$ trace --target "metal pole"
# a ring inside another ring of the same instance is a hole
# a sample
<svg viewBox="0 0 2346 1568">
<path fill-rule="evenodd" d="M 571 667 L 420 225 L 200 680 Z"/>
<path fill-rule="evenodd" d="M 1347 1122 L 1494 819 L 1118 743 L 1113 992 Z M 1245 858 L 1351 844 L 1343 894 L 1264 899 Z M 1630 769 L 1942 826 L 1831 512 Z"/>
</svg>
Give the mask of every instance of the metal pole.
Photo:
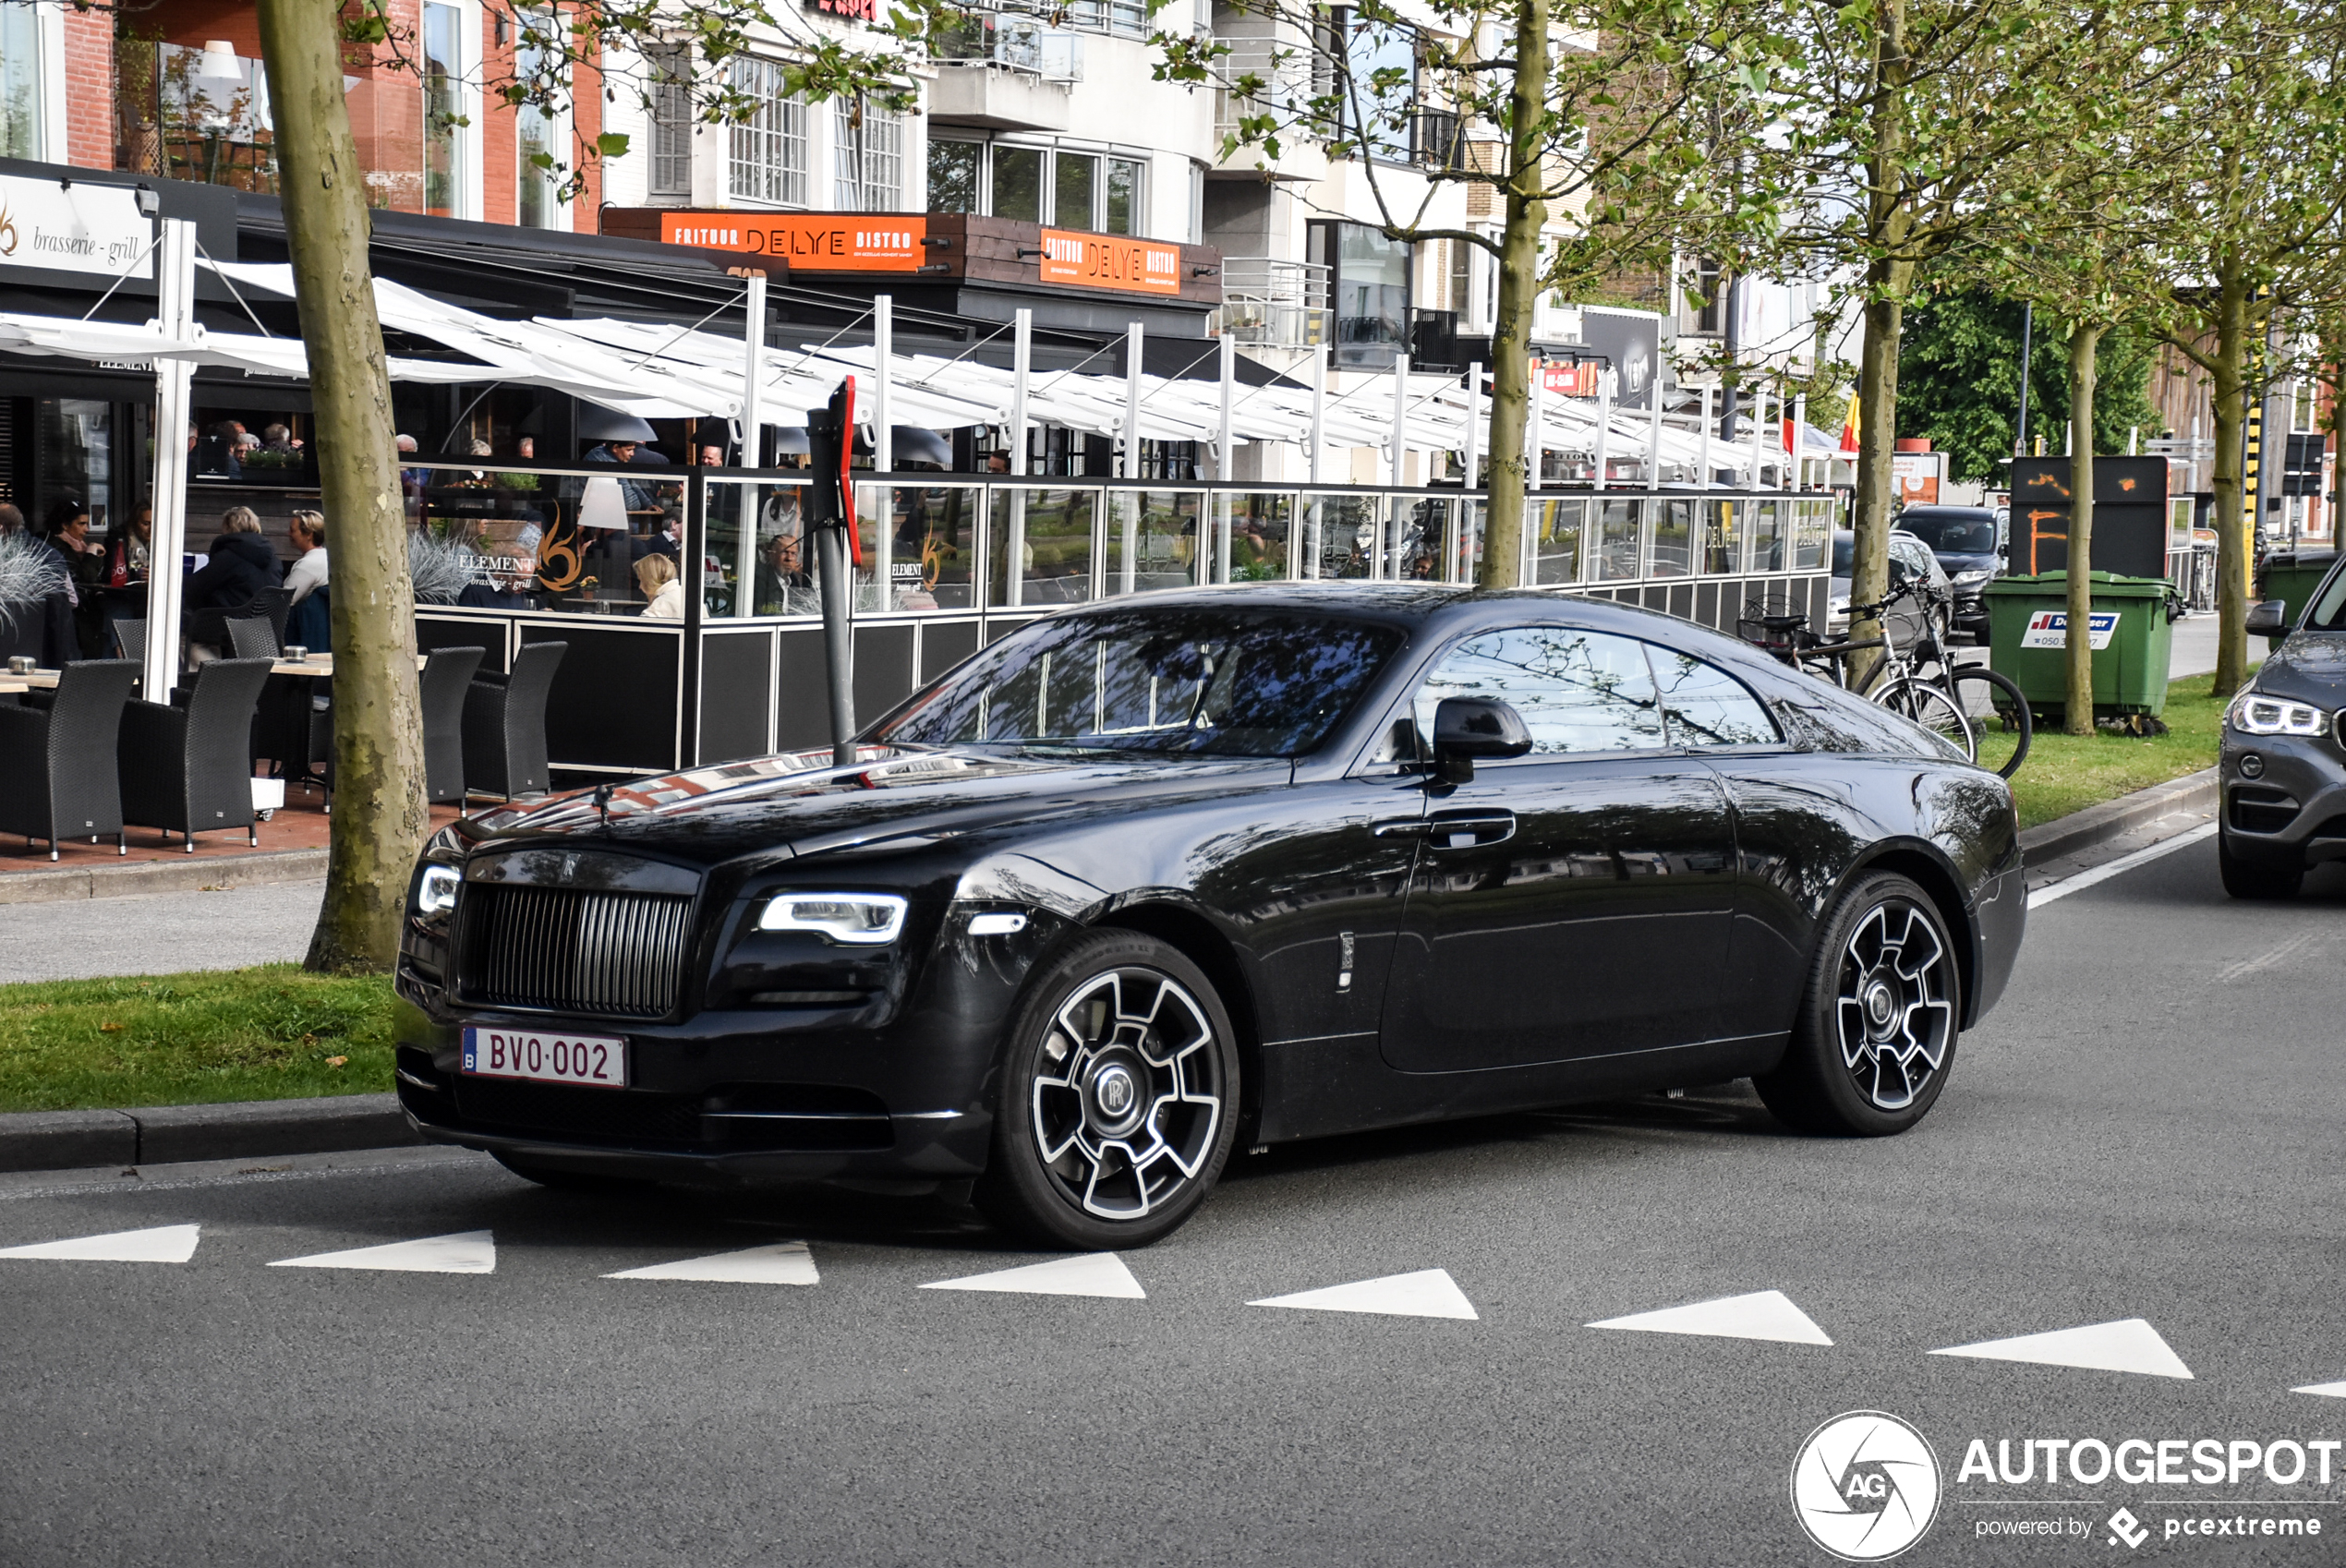
<svg viewBox="0 0 2346 1568">
<path fill-rule="evenodd" d="M 1650 492 L 1659 490 L 1662 455 L 1663 413 L 1662 382 L 1658 368 L 1649 386 L 1650 417 L 1647 488 Z"/>
<path fill-rule="evenodd" d="M 1479 440 L 1481 418 L 1481 393 L 1482 364 L 1478 361 L 1469 363 L 1467 378 L 1467 408 L 1463 446 L 1464 478 L 1463 489 L 1473 491 L 1479 485 Z"/>
<path fill-rule="evenodd" d="M 840 527 L 825 526 L 816 531 L 827 668 L 828 675 L 828 704 L 834 766 L 848 766 L 856 762 L 854 708 L 853 692 L 853 648 L 850 569 L 844 535 Z M 841 439 L 853 441 L 852 428 Z"/>
<path fill-rule="evenodd" d="M 1528 403 L 1527 437 L 1524 444 L 1527 463 L 1526 491 L 1535 493 L 1542 488 L 1544 477 L 1545 395 L 1546 392 L 1544 366 L 1535 356 L 1531 364 Z"/>
<path fill-rule="evenodd" d="M 1594 465 L 1593 488 L 1603 490 L 1608 483 L 1610 425 L 1613 409 L 1614 371 L 1609 368 L 1599 377 L 1598 421 L 1594 445 Z"/>
<path fill-rule="evenodd" d="M 1313 344 L 1311 417 L 1307 462 L 1307 481 L 1315 487 L 1322 482 L 1322 471 L 1329 346 L 1324 344 Z M 1314 494 L 1308 509 L 1304 537 L 1305 556 L 1300 575 L 1311 580 L 1318 577 L 1322 560 L 1323 513 L 1324 499 Z"/>
<path fill-rule="evenodd" d="M 2018 458 L 2026 454 L 2029 389 L 2029 368 L 2032 356 L 2033 302 L 2024 302 L 2024 327 L 2020 363 L 2020 389 L 2013 455 Z"/>
<path fill-rule="evenodd" d="M 1791 431 L 1787 439 L 1787 450 L 1792 467 L 1792 488 L 1798 491 L 1806 491 L 1805 432 L 1806 428 L 1806 393 L 1802 392 L 1795 398 Z"/>
<path fill-rule="evenodd" d="M 742 466 L 754 468 L 762 465 L 763 445 L 762 383 L 766 308 L 767 277 L 761 271 L 748 278 L 745 304 L 745 356 L 742 426 Z M 760 510 L 758 486 L 727 486 L 740 510 L 736 582 L 732 610 L 733 618 L 745 618 L 753 614 L 757 521 Z"/>
<path fill-rule="evenodd" d="M 1712 422 L 1712 388 L 1706 386 L 1701 389 L 1700 465 L 1697 488 L 1707 491 L 1713 483 Z"/>
<path fill-rule="evenodd" d="M 1762 452 L 1767 395 L 1764 388 L 1755 384 L 1752 392 L 1750 418 L 1752 427 L 1750 476 L 1747 488 L 1756 490 L 1760 488 Z"/>
<path fill-rule="evenodd" d="M 1234 431 L 1237 342 L 1235 337 L 1226 332 L 1219 338 L 1219 420 L 1217 448 L 1217 478 L 1227 483 L 1234 478 Z"/>
<path fill-rule="evenodd" d="M 141 692 L 148 701 L 166 703 L 178 679 L 182 611 L 182 556 L 185 548 L 187 460 L 184 439 L 190 416 L 191 359 L 157 356 L 157 404 L 154 433 L 154 511 L 151 534 L 147 644 Z M 164 219 L 158 248 L 158 325 L 165 342 L 183 345 L 194 335 L 195 224 L 191 220 Z"/>
<path fill-rule="evenodd" d="M 1022 308 L 1014 313 L 1013 392 L 1011 409 L 1010 475 L 1022 479 L 1028 472 L 1028 401 L 1032 343 L 1032 309 Z M 1022 486 L 1011 491 L 1004 559 L 1003 603 L 1014 609 L 1022 604 L 1025 559 L 1025 525 L 1026 492 Z"/>
<path fill-rule="evenodd" d="M 1126 386 L 1127 404 L 1124 420 L 1124 449 L 1121 476 L 1129 481 L 1141 478 L 1140 426 L 1140 409 L 1143 392 L 1142 371 L 1144 345 L 1144 325 L 1137 320 L 1128 324 L 1126 349 Z M 1126 568 L 1129 574 L 1131 563 L 1127 560 Z"/>
<path fill-rule="evenodd" d="M 1409 356 L 1397 353 L 1393 376 L 1394 402 L 1388 449 L 1391 488 L 1397 489 L 1404 484 L 1407 446 L 1408 379 Z M 1400 497 L 1388 497 L 1389 512 L 1385 525 L 1385 544 L 1378 577 L 1389 574 L 1397 579 L 1401 571 L 1400 544 L 1407 515 Z"/>
<path fill-rule="evenodd" d="M 893 473 L 892 409 L 892 295 L 880 294 L 874 296 L 875 365 L 873 466 L 877 474 Z M 876 486 L 877 511 L 867 545 L 875 588 L 874 603 L 880 612 L 894 609 L 892 555 L 894 523 L 893 491 L 889 486 Z M 852 509 L 858 505 L 857 498 L 851 494 L 844 502 Z M 844 438 L 852 442 L 853 431 Z"/>
</svg>

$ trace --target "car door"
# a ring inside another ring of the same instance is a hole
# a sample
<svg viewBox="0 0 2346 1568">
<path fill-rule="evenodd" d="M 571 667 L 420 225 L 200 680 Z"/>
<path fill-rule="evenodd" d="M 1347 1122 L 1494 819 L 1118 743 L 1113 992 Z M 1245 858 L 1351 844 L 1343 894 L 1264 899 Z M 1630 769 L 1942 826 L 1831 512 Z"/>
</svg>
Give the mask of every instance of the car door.
<svg viewBox="0 0 2346 1568">
<path fill-rule="evenodd" d="M 1726 955 L 1734 897 L 1734 838 L 1723 789 L 1699 759 L 1672 750 L 1646 645 L 1632 638 L 1550 624 L 1477 633 L 1437 659 L 1412 699 L 1420 730 L 1430 735 L 1433 707 L 1446 696 L 1490 696 L 1515 706 L 1533 738 L 1534 751 L 1520 759 L 1480 764 L 1470 783 L 1430 783 L 1388 983 L 1381 1039 L 1388 1064 L 1410 1072 L 1471 1071 L 1652 1049 L 1709 1038 L 1720 1031 L 1718 977 Z"/>
</svg>

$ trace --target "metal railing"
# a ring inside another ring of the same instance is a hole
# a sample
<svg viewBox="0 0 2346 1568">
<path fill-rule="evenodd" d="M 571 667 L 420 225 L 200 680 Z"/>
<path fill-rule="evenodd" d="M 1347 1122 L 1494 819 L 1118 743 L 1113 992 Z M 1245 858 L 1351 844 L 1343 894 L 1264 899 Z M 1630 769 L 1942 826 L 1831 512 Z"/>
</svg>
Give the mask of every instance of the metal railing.
<svg viewBox="0 0 2346 1568">
<path fill-rule="evenodd" d="M 1304 348 L 1329 341 L 1331 269 L 1323 265 L 1266 258 L 1226 257 L 1220 265 L 1224 299 L 1208 326 L 1212 333 L 1234 335 L 1240 344 L 1264 347 Z"/>
</svg>

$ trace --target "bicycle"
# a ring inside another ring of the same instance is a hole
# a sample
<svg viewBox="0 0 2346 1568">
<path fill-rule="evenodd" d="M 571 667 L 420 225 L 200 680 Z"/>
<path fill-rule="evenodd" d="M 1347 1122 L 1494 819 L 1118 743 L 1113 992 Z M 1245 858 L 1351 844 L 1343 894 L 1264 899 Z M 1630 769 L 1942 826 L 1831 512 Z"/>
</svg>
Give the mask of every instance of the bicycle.
<svg viewBox="0 0 2346 1568">
<path fill-rule="evenodd" d="M 2012 752 L 1993 770 L 2009 779 L 2024 763 L 2033 738 L 2033 715 L 2014 681 L 1986 667 L 1962 665 L 1950 655 L 1941 633 L 1953 596 L 1917 578 L 1897 585 L 1878 604 L 1851 606 L 1851 620 L 1878 620 L 1902 598 L 1914 596 L 1923 607 L 1923 630 L 1908 651 L 1902 653 L 1886 638 L 1824 640 L 1808 630 L 1807 617 L 1758 601 L 1747 606 L 1738 632 L 1787 664 L 1832 681 L 1940 734 L 1977 763 L 1986 720 L 1992 714 L 2014 739 Z M 1884 655 L 1860 684 L 1851 685 L 1846 660 L 1853 655 L 1874 648 Z M 1982 687 L 1976 727 L 1969 687 Z"/>
</svg>

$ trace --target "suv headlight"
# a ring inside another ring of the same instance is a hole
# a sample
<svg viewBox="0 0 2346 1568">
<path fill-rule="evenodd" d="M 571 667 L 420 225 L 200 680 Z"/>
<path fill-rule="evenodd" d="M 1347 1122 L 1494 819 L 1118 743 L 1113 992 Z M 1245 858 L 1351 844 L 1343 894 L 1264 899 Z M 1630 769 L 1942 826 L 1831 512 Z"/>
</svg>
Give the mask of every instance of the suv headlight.
<svg viewBox="0 0 2346 1568">
<path fill-rule="evenodd" d="M 908 906 L 907 899 L 895 894 L 788 893 L 771 897 L 757 919 L 760 931 L 811 931 L 832 942 L 850 946 L 877 946 L 893 942 L 901 932 Z"/>
<path fill-rule="evenodd" d="M 2298 737 L 2319 737 L 2328 732 L 2330 716 L 2322 710 L 2307 705 L 2251 692 L 2235 699 L 2227 715 L 2227 723 L 2238 732 L 2253 735 L 2283 735 Z"/>
<path fill-rule="evenodd" d="M 1952 575 L 1951 582 L 1956 585 L 1966 586 L 1987 582 L 1995 574 L 1989 569 L 1966 569 Z"/>
</svg>

